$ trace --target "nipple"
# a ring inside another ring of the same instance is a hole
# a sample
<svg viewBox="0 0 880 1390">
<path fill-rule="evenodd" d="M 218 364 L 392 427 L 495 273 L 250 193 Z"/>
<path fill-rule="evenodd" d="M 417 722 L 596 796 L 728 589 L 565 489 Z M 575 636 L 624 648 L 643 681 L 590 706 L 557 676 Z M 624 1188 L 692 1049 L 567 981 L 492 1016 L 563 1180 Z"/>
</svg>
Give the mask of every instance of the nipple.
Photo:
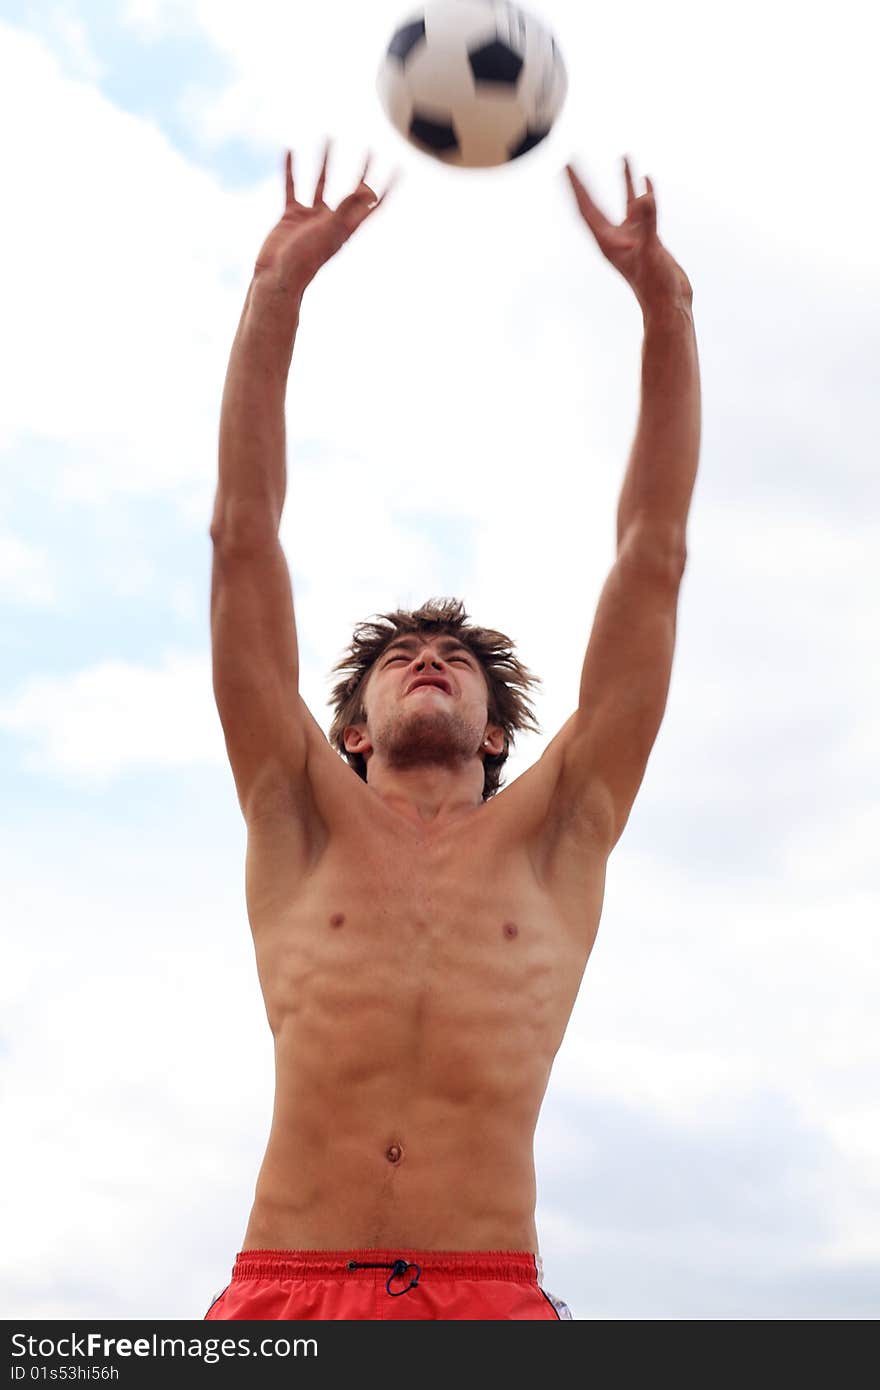
<svg viewBox="0 0 880 1390">
<path fill-rule="evenodd" d="M 336 928 L 341 927 L 345 921 L 345 914 L 338 912 L 332 915 L 330 919 L 330 926 Z"/>
<path fill-rule="evenodd" d="M 504 922 L 503 929 L 503 933 L 506 938 L 513 939 L 517 937 L 519 930 L 516 924 L 512 921 Z"/>
</svg>

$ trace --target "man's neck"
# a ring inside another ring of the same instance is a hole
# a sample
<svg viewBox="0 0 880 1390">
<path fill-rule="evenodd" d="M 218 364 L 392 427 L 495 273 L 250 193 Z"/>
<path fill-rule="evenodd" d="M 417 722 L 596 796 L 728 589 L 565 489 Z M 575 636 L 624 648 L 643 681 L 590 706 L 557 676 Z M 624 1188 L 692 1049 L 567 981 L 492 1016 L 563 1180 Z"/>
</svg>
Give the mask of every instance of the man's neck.
<svg viewBox="0 0 880 1390">
<path fill-rule="evenodd" d="M 483 806 L 484 769 L 481 760 L 451 768 L 435 765 L 423 765 L 402 769 L 377 763 L 375 755 L 369 759 L 367 770 L 368 787 L 387 805 L 417 825 L 440 825 L 474 812 Z"/>
</svg>

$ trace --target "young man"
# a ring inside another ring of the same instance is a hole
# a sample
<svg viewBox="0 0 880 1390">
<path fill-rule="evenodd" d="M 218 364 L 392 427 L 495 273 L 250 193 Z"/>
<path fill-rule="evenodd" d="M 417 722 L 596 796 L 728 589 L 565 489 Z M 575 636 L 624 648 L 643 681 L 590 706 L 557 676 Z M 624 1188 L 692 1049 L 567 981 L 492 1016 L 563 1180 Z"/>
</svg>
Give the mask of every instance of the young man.
<svg viewBox="0 0 880 1390">
<path fill-rule="evenodd" d="M 460 602 L 440 601 L 358 626 L 334 694 L 336 713 L 330 743 L 298 695 L 298 655 L 290 579 L 278 536 L 285 495 L 285 389 L 303 294 L 316 273 L 382 203 L 364 181 L 334 211 L 325 204 L 326 152 L 311 206 L 296 199 L 291 155 L 286 156 L 286 210 L 260 251 L 230 360 L 222 407 L 219 484 L 213 521 L 212 631 L 215 693 L 247 833 L 247 903 L 268 1019 L 275 1039 L 276 1095 L 271 1132 L 233 1281 L 209 1309 L 208 1319 L 550 1319 L 571 1314 L 540 1288 L 535 1223 L 534 1131 L 552 1063 L 564 1033 L 600 920 L 607 858 L 623 831 L 662 719 L 669 686 L 686 527 L 699 453 L 700 389 L 689 280 L 657 238 L 653 187 L 637 197 L 626 160 L 627 216 L 619 227 L 604 218 L 571 166 L 566 169 L 581 214 L 604 254 L 632 286 L 645 317 L 641 415 L 619 505 L 617 558 L 601 594 L 583 669 L 579 705 L 536 764 L 496 797 L 501 769 L 516 729 L 532 725 L 528 675 L 504 634 L 471 626 Z"/>
</svg>

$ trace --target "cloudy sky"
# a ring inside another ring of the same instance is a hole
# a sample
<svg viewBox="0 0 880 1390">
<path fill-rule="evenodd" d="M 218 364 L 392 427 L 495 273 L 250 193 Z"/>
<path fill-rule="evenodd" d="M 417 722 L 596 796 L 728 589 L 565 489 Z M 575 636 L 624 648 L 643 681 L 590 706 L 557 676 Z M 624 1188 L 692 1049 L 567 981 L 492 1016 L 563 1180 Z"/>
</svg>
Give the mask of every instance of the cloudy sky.
<svg viewBox="0 0 880 1390">
<path fill-rule="evenodd" d="M 224 372 L 256 251 L 281 212 L 283 149 L 294 146 L 303 180 L 313 179 L 325 134 L 337 140 L 327 197 L 339 201 L 371 146 L 379 185 L 397 164 L 404 175 L 393 196 L 308 291 L 288 392 L 289 495 L 281 534 L 295 586 L 305 700 L 326 730 L 329 669 L 359 618 L 439 593 L 462 596 L 475 620 L 511 633 L 525 662 L 542 675 L 541 735 L 521 739 L 509 776 L 528 768 L 573 709 L 595 604 L 614 555 L 615 510 L 638 411 L 641 317 L 631 292 L 592 244 L 560 171 L 572 157 L 610 214 L 623 216 L 622 153 L 656 184 L 660 235 L 691 277 L 703 376 L 704 430 L 668 711 L 632 818 L 610 862 L 603 922 L 548 1093 L 537 1137 L 539 1231 L 547 1284 L 581 1318 L 868 1318 L 880 1308 L 880 1116 L 877 1105 L 878 884 L 877 427 L 880 289 L 873 49 L 858 39 L 864 7 L 745 1 L 725 14 L 697 0 L 604 7 L 540 0 L 569 66 L 570 97 L 550 141 L 511 170 L 449 171 L 409 149 L 385 121 L 373 85 L 384 42 L 409 10 L 398 0 L 281 6 L 268 0 L 5 0 L 0 21 L 0 305 L 0 664 L 3 1180 L 0 1304 L 6 1318 L 201 1317 L 239 1250 L 272 1115 L 272 1055 L 243 901 L 245 835 L 211 692 L 208 608 L 217 429 Z"/>
</svg>

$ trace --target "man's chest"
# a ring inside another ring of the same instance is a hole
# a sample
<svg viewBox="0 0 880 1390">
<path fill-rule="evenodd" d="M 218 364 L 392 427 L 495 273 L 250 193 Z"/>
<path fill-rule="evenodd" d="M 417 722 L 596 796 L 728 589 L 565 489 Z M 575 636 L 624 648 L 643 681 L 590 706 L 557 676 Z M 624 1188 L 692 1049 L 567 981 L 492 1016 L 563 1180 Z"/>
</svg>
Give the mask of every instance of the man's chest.
<svg viewBox="0 0 880 1390">
<path fill-rule="evenodd" d="M 261 980 L 273 1028 L 292 1010 L 316 1034 L 343 1017 L 358 1036 L 370 1037 L 373 1051 L 385 1040 L 392 1053 L 401 1038 L 444 1041 L 445 1050 L 458 1031 L 471 1047 L 482 1029 L 496 1048 L 508 1030 L 512 1043 L 526 1034 L 542 1039 L 540 1051 L 557 1047 L 573 1005 L 597 924 L 593 902 L 583 903 L 583 922 L 571 921 L 537 877 L 526 850 L 505 848 L 480 833 L 429 840 L 403 836 L 394 841 L 378 835 L 330 845 L 313 870 L 261 897 L 258 913 L 250 909 Z M 260 866 L 249 864 L 249 880 L 257 881 Z"/>
</svg>

